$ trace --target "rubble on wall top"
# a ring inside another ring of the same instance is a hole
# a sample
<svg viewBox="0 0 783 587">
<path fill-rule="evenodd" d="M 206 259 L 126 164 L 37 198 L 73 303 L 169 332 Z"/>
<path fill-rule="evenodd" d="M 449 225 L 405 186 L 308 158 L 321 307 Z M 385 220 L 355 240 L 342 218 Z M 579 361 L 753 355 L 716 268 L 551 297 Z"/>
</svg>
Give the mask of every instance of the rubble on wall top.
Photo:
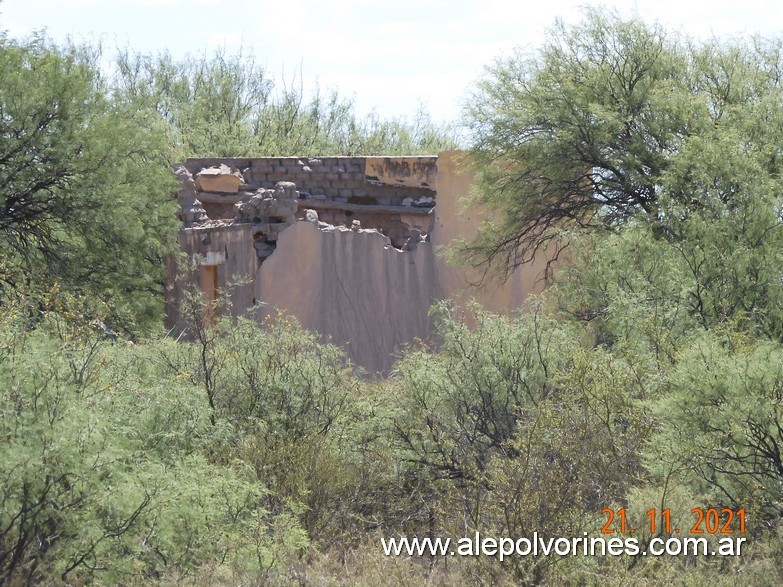
<svg viewBox="0 0 783 587">
<path fill-rule="evenodd" d="M 436 192 L 434 188 L 437 171 L 437 157 L 282 157 L 243 159 L 189 159 L 175 170 L 181 182 L 180 199 L 184 228 L 227 227 L 239 224 L 253 224 L 254 245 L 261 261 L 275 249 L 278 233 L 304 215 L 306 209 L 322 213 L 321 221 L 328 221 L 322 230 L 342 230 L 341 226 L 352 226 L 356 232 L 371 231 L 383 236 L 398 250 L 415 247 L 419 240 L 425 240 L 433 225 Z M 362 220 L 367 228 L 355 222 Z"/>
<path fill-rule="evenodd" d="M 245 183 L 244 177 L 239 169 L 223 164 L 216 166 L 202 168 L 196 175 L 195 185 L 197 190 L 204 192 L 237 194 L 241 185 Z"/>
<path fill-rule="evenodd" d="M 303 218 L 297 220 L 314 224 L 321 232 L 329 233 L 336 232 L 342 233 L 351 232 L 365 234 L 377 235 L 385 241 L 385 247 L 400 251 L 404 251 L 415 250 L 419 243 L 428 242 L 428 236 L 415 228 L 410 229 L 410 235 L 404 243 L 400 246 L 395 246 L 390 239 L 381 229 L 375 228 L 363 228 L 359 220 L 353 220 L 350 228 L 344 225 L 335 225 L 320 220 L 317 211 L 312 209 L 305 209 Z"/>
</svg>

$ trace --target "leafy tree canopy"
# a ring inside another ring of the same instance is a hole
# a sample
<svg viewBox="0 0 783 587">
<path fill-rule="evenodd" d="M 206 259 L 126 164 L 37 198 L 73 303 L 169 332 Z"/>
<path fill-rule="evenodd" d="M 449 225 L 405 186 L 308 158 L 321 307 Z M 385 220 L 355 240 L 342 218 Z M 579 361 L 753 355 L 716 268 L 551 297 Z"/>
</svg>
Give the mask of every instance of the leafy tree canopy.
<svg viewBox="0 0 783 587">
<path fill-rule="evenodd" d="M 97 54 L 89 49 L 70 46 L 59 48 L 40 35 L 21 42 L 0 36 L 0 259 L 0 286 L 4 297 L 20 293 L 45 292 L 56 286 L 89 299 L 91 304 L 104 307 L 115 327 L 132 329 L 157 317 L 162 293 L 162 256 L 168 235 L 172 235 L 175 216 L 172 199 L 167 197 L 174 183 L 162 157 L 167 145 L 159 122 L 131 104 L 108 86 L 96 67 Z"/>
<path fill-rule="evenodd" d="M 144 55 L 126 51 L 119 56 L 116 83 L 139 105 L 143 104 L 166 121 L 176 160 L 194 156 L 211 157 L 357 155 L 381 154 L 392 155 L 430 154 L 457 147 L 456 137 L 451 129 L 433 123 L 422 109 L 411 119 L 384 119 L 374 112 L 365 117 L 357 116 L 352 100 L 334 90 L 324 91 L 317 87 L 310 97 L 306 97 L 301 79 L 296 76 L 281 83 L 256 63 L 252 54 L 238 53 L 231 55 L 221 49 L 213 54 L 177 61 L 170 54 Z"/>
<path fill-rule="evenodd" d="M 558 20 L 547 43 L 537 53 L 518 52 L 492 66 L 467 107 L 467 121 L 476 142 L 472 152 L 479 176 L 477 201 L 503 213 L 484 225 L 479 239 L 466 247 L 474 263 L 492 261 L 508 269 L 527 261 L 542 245 L 566 243 L 568 231 L 576 227 L 615 228 L 634 219 L 650 223 L 667 238 L 679 238 L 683 220 L 695 214 L 720 218 L 764 197 L 769 211 L 780 210 L 781 167 L 783 46 L 780 41 L 744 40 L 697 42 L 634 19 L 624 20 L 617 15 L 588 9 L 584 21 L 572 27 Z"/>
</svg>

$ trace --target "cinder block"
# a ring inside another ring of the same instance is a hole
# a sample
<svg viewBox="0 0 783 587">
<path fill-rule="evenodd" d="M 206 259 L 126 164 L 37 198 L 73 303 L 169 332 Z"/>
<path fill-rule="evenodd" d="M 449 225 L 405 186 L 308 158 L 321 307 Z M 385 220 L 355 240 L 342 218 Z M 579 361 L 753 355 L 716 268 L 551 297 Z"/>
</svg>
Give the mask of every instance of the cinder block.
<svg viewBox="0 0 783 587">
<path fill-rule="evenodd" d="M 345 198 L 349 198 L 354 196 L 355 194 L 355 190 L 350 188 L 341 187 L 336 190 L 336 192 L 339 196 L 340 197 Z"/>
</svg>

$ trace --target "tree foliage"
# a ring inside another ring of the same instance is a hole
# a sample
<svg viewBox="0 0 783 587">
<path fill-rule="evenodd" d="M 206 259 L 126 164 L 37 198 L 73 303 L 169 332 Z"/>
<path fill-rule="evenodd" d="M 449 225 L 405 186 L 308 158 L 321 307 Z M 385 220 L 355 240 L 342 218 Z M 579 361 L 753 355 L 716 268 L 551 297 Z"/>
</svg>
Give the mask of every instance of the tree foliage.
<svg viewBox="0 0 783 587">
<path fill-rule="evenodd" d="M 85 48 L 54 46 L 41 35 L 28 41 L 15 41 L 4 36 L 0 38 L 0 235 L 0 281 L 4 294 L 45 292 L 56 285 L 105 305 L 102 313 L 111 313 L 113 327 L 133 330 L 157 318 L 163 287 L 162 255 L 173 231 L 174 207 L 168 193 L 174 183 L 162 160 L 165 138 L 155 120 L 118 99 L 99 74 L 96 64 L 97 54 Z"/>
<path fill-rule="evenodd" d="M 352 101 L 335 90 L 324 91 L 317 87 L 308 98 L 300 78 L 278 81 L 256 63 L 254 57 L 240 52 L 230 55 L 221 49 L 212 55 L 176 61 L 167 53 L 154 56 L 124 52 L 118 59 L 117 85 L 136 103 L 145 105 L 167 122 L 176 160 L 194 156 L 213 157 L 355 155 L 393 155 L 430 154 L 456 147 L 455 133 L 447 127 L 434 124 L 422 109 L 411 119 L 384 119 L 374 112 L 363 118 L 357 115 Z"/>
<path fill-rule="evenodd" d="M 666 234 L 670 221 L 681 219 L 683 212 L 731 207 L 754 191 L 771 197 L 780 192 L 780 139 L 783 131 L 781 73 L 783 54 L 780 42 L 757 39 L 728 42 L 717 40 L 697 43 L 640 21 L 589 9 L 582 23 L 570 27 L 558 20 L 547 43 L 535 54 L 521 52 L 495 63 L 479 86 L 465 113 L 476 143 L 472 152 L 479 175 L 478 201 L 502 212 L 499 218 L 487 222 L 478 241 L 466 247 L 476 264 L 490 259 L 506 269 L 518 266 L 542 247 L 567 244 L 569 230 L 579 227 L 620 227 L 632 219 L 657 225 Z"/>
<path fill-rule="evenodd" d="M 3 318 L 0 359 L 0 577 L 1 583 L 86 582 L 97 578 L 110 584 L 159 580 L 163 575 L 193 577 L 207 569 L 264 574 L 306 544 L 306 538 L 291 513 L 281 509 L 272 514 L 267 508 L 267 491 L 249 464 L 240 462 L 220 463 L 211 456 L 221 441 L 209 419 L 209 408 L 203 397 L 159 364 L 160 348 L 108 343 L 100 331 L 73 317 L 49 311 L 35 331 L 27 330 L 21 308 Z"/>
</svg>

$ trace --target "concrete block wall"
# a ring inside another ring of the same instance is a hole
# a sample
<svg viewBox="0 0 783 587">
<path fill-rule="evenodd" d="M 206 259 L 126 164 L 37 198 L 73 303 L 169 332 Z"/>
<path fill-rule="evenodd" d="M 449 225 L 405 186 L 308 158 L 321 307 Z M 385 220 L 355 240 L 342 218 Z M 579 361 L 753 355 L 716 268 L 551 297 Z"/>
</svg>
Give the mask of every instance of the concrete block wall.
<svg viewBox="0 0 783 587">
<path fill-rule="evenodd" d="M 265 158 L 194 158 L 186 161 L 185 165 L 195 176 L 202 168 L 222 164 L 238 167 L 242 172 L 249 189 L 273 188 L 278 181 L 294 181 L 302 200 L 313 198 L 356 204 L 398 206 L 407 198 L 436 197 L 432 186 L 423 181 L 418 186 L 406 185 L 401 181 L 395 181 L 367 174 L 368 159 L 376 160 L 380 158 L 357 157 L 269 157 Z M 436 169 L 438 157 L 415 157 L 406 160 L 416 160 L 420 167 Z M 387 158 L 393 162 L 401 158 Z"/>
</svg>

